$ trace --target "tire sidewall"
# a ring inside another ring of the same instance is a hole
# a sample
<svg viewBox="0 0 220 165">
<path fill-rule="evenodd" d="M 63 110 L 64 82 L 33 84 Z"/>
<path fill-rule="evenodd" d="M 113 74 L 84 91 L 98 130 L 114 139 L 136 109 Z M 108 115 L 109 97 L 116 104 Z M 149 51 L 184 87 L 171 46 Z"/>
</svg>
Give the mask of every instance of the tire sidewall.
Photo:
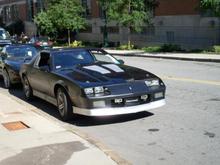
<svg viewBox="0 0 220 165">
<path fill-rule="evenodd" d="M 72 106 L 69 96 L 65 89 L 61 88 L 60 87 L 57 91 L 56 95 L 57 103 L 57 108 L 60 114 L 62 120 L 65 121 L 66 121 L 72 118 L 73 115 Z M 64 103 L 64 108 L 62 112 L 60 111 L 59 107 L 59 103 L 58 98 L 60 94 L 63 95 Z"/>
<path fill-rule="evenodd" d="M 10 77 L 7 70 L 5 69 L 3 69 L 3 74 L 4 86 L 7 90 L 8 89 L 12 86 L 11 85 Z M 6 79 L 5 81 L 6 77 L 8 79 L 7 82 L 8 80 L 8 84 L 5 83 Z"/>
<path fill-rule="evenodd" d="M 23 89 L 24 95 L 27 100 L 31 100 L 33 98 L 33 94 L 32 89 L 26 76 L 24 76 L 23 79 L 22 84 L 23 82 Z M 28 96 L 25 90 L 25 87 L 26 83 L 27 83 L 29 91 L 29 92 Z"/>
</svg>

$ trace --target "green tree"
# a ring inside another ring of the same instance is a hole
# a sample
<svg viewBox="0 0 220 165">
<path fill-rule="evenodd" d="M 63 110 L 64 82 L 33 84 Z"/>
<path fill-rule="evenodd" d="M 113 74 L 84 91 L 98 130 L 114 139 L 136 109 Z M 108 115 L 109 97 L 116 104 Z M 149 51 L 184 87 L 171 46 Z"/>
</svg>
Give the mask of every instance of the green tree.
<svg viewBox="0 0 220 165">
<path fill-rule="evenodd" d="M 56 28 L 55 28 L 53 23 L 50 18 L 48 13 L 44 11 L 41 11 L 36 17 L 35 15 L 34 22 L 37 24 L 38 28 L 38 29 L 41 33 L 49 35 L 54 33 L 56 32 Z"/>
<path fill-rule="evenodd" d="M 201 0 L 201 8 L 204 10 L 208 10 L 212 11 L 214 15 L 220 17 L 220 0 Z"/>
<path fill-rule="evenodd" d="M 48 7 L 47 11 L 43 11 L 38 14 L 35 18 L 35 22 L 41 31 L 46 33 L 47 34 L 55 33 L 56 31 L 61 30 L 67 30 L 68 34 L 68 42 L 70 45 L 70 32 L 73 31 L 77 31 L 84 28 L 86 24 L 86 21 L 82 14 L 84 10 L 79 0 L 59 0 L 61 1 L 57 1 L 52 6 L 52 1 L 49 1 L 48 2 Z M 56 0 L 53 0 L 54 3 L 55 1 Z"/>
<path fill-rule="evenodd" d="M 141 31 L 143 26 L 151 21 L 152 16 L 151 12 L 153 7 L 157 5 L 156 0 L 114 0 L 110 1 L 104 0 L 98 0 L 101 7 L 102 7 L 103 11 L 105 25 L 104 28 L 104 35 L 108 36 L 107 35 L 107 30 L 105 27 L 110 20 L 112 20 L 116 21 L 119 25 L 127 27 L 130 29 L 132 28 L 134 31 L 139 32 Z M 128 46 L 130 46 L 130 35 L 128 35 Z M 107 39 L 103 40 L 106 42 Z"/>
</svg>

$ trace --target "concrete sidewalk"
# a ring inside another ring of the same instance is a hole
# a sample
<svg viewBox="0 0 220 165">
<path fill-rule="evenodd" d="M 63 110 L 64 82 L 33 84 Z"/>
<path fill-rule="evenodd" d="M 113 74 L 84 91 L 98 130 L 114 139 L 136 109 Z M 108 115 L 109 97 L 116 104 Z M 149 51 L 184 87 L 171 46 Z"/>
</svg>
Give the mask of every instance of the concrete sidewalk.
<svg viewBox="0 0 220 165">
<path fill-rule="evenodd" d="M 42 165 L 70 165 L 77 164 L 84 165 L 89 165 L 93 164 L 98 165 L 114 165 L 117 163 L 114 161 L 102 151 L 87 141 L 81 138 L 72 132 L 67 130 L 51 120 L 47 119 L 33 111 L 33 106 L 29 106 L 22 104 L 11 97 L 7 95 L 0 93 L 0 165 L 35 165 L 33 164 Z"/>
<path fill-rule="evenodd" d="M 140 50 L 118 50 L 106 49 L 106 50 L 109 54 L 123 56 L 135 56 L 139 57 L 156 58 L 170 59 L 179 60 L 195 61 L 210 62 L 220 62 L 220 54 L 211 54 L 193 53 L 145 53 L 144 51 Z"/>
</svg>

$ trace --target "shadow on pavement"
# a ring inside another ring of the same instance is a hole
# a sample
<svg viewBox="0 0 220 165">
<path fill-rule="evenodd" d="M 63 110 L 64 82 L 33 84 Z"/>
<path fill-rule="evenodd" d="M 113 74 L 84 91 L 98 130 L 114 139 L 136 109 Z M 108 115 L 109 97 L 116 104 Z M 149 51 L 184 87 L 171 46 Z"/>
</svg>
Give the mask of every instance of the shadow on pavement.
<svg viewBox="0 0 220 165">
<path fill-rule="evenodd" d="M 75 124 L 73 125 L 84 127 L 89 126 L 102 125 L 113 124 L 127 122 L 134 120 L 142 119 L 143 118 L 152 116 L 155 114 L 148 112 L 142 112 L 133 114 L 120 115 L 112 116 L 96 117 L 78 116 L 75 120 L 68 122 L 71 124 Z"/>
<path fill-rule="evenodd" d="M 84 127 L 88 126 L 103 125 L 110 124 L 121 123 L 140 119 L 154 115 L 153 113 L 147 112 L 139 112 L 141 113 L 122 115 L 113 116 L 97 117 L 91 117 L 79 115 L 75 115 L 73 119 L 67 123 L 74 125 Z M 41 99 L 35 97 L 32 101 L 28 101 L 28 103 L 34 106 L 42 111 L 41 113 L 43 112 L 59 120 L 61 120 L 58 112 L 55 106 Z M 15 85 L 17 86 L 13 86 L 9 91 L 10 94 L 26 102 L 27 102 L 24 97 L 21 85 Z M 3 87 L 3 83 L 1 80 L 0 82 L 0 88 L 5 88 Z"/>
</svg>

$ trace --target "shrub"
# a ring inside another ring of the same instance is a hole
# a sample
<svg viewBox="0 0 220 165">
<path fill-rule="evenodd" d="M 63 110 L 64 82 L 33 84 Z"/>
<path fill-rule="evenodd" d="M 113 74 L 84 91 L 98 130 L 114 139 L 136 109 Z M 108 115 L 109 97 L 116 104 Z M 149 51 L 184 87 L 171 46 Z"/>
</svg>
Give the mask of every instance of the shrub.
<svg viewBox="0 0 220 165">
<path fill-rule="evenodd" d="M 130 44 L 123 44 L 125 45 L 121 45 L 117 48 L 120 50 L 130 50 L 134 49 L 134 45 Z"/>
<path fill-rule="evenodd" d="M 220 54 L 220 45 L 216 45 L 212 47 L 214 48 L 212 49 L 214 53 L 216 53 Z"/>
<path fill-rule="evenodd" d="M 145 50 L 143 51 L 151 53 L 156 52 L 178 52 L 183 51 L 179 45 L 165 44 L 161 46 L 155 46 L 143 47 L 142 50 Z"/>
<path fill-rule="evenodd" d="M 75 41 L 77 40 L 73 41 L 70 45 L 70 47 L 74 47 L 72 48 L 79 47 L 83 47 L 82 41 Z"/>
<path fill-rule="evenodd" d="M 181 47 L 178 45 L 169 44 L 165 44 L 161 47 L 161 51 L 164 52 L 177 52 L 182 51 Z"/>
<path fill-rule="evenodd" d="M 161 50 L 161 46 L 151 46 L 147 47 L 143 47 L 142 50 L 145 50 L 143 51 L 151 53 L 156 52 L 160 52 Z"/>
</svg>

